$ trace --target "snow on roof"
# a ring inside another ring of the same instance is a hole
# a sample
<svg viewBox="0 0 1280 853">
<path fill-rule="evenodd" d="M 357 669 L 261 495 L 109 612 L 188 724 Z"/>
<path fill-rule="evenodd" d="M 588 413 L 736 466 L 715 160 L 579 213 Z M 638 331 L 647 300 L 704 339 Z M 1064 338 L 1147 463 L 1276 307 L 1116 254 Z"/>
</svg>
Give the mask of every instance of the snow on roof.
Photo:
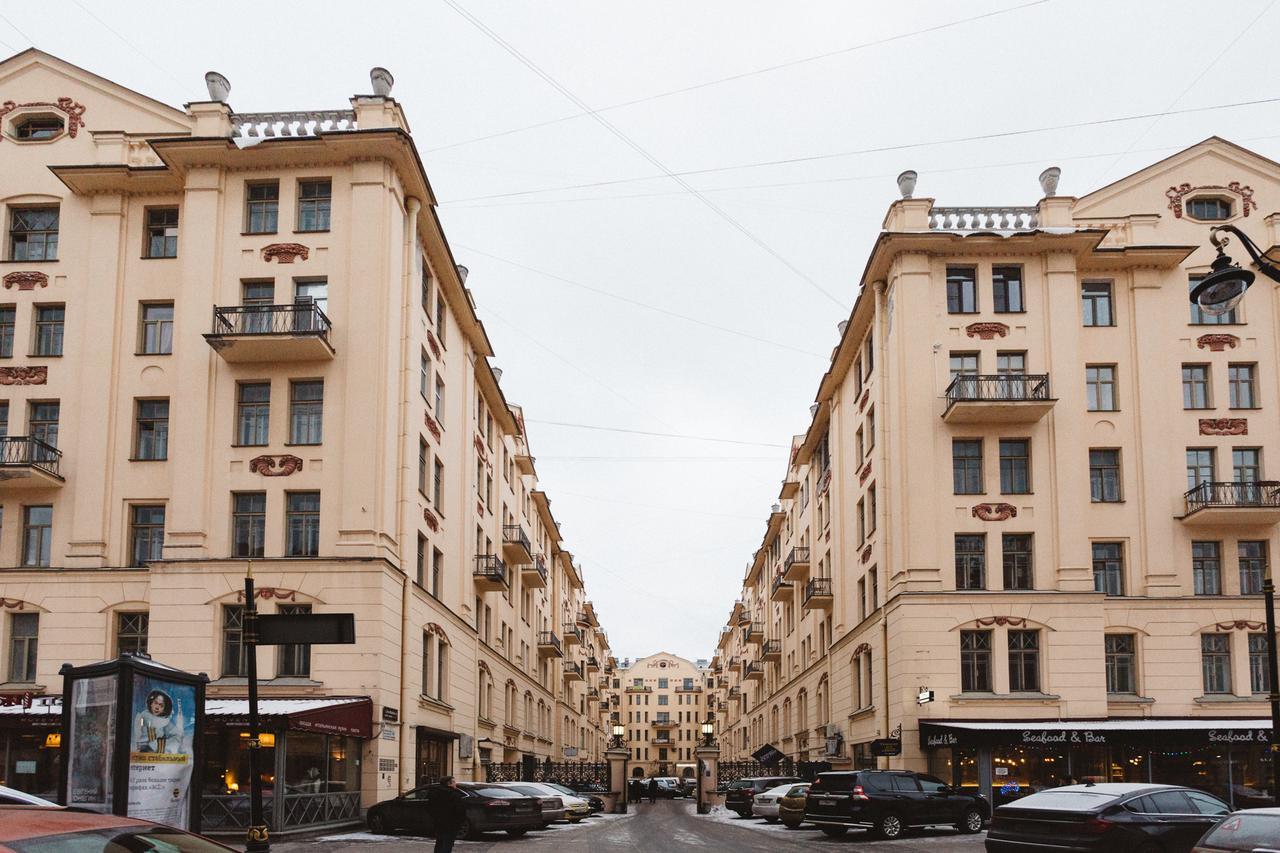
<svg viewBox="0 0 1280 853">
<path fill-rule="evenodd" d="M 365 697 L 327 697 L 323 698 L 267 698 L 258 700 L 259 714 L 263 716 L 283 716 L 368 701 Z M 249 712 L 248 699 L 207 699 L 205 703 L 205 713 L 210 716 L 246 716 Z"/>
</svg>

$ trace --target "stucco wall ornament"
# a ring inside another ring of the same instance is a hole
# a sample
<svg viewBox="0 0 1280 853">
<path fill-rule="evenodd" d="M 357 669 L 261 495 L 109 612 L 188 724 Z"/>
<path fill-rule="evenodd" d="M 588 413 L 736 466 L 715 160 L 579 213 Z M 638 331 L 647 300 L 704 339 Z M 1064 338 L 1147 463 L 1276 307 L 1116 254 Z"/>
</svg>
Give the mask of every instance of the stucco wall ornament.
<svg viewBox="0 0 1280 853">
<path fill-rule="evenodd" d="M 3 280 L 4 289 L 10 289 L 15 286 L 21 291 L 29 291 L 38 287 L 48 287 L 48 276 L 44 273 L 36 271 L 16 271 L 4 275 Z"/>
<path fill-rule="evenodd" d="M 428 335 L 428 344 L 433 354 L 437 359 L 441 358 L 441 349 L 434 335 L 429 330 Z"/>
<path fill-rule="evenodd" d="M 867 478 L 871 473 L 872 465 L 871 461 L 868 461 L 859 474 L 859 480 L 860 484 L 865 482 Z"/>
<path fill-rule="evenodd" d="M 0 385 L 46 385 L 48 369 L 46 366 L 19 366 L 17 367 L 0 367 Z"/>
<path fill-rule="evenodd" d="M 864 564 L 869 561 L 872 553 L 872 547 L 868 544 L 861 553 L 860 558 L 860 562 Z"/>
<path fill-rule="evenodd" d="M 253 458 L 249 463 L 250 472 L 269 477 L 288 476 L 303 468 L 303 460 L 299 457 L 288 454 L 278 456 L 264 455 Z"/>
<path fill-rule="evenodd" d="M 1003 616 L 995 616 L 976 619 L 975 623 L 981 626 L 989 626 L 993 625 L 1018 627 L 1026 624 L 1026 619 L 1021 617 Z"/>
<path fill-rule="evenodd" d="M 428 430 L 438 442 L 443 437 L 440 428 L 430 414 L 424 412 L 424 423 Z"/>
<path fill-rule="evenodd" d="M 68 97 L 58 97 L 55 102 L 33 102 L 17 103 L 13 101 L 6 101 L 0 104 L 0 119 L 18 108 L 37 107 L 46 107 L 62 111 L 66 116 L 66 125 L 67 135 L 72 138 L 76 138 L 80 127 L 84 126 L 83 114 L 86 110 L 85 106 Z"/>
<path fill-rule="evenodd" d="M 983 340 L 991 340 L 997 336 L 1002 338 L 1007 336 L 1009 328 L 1006 324 L 998 322 L 974 322 L 965 327 L 967 337 L 977 337 Z"/>
<path fill-rule="evenodd" d="M 259 587 L 255 589 L 255 598 L 265 600 L 291 601 L 296 601 L 297 590 L 271 587 Z M 245 593 L 241 590 L 237 592 L 237 601 L 243 602 Z"/>
<path fill-rule="evenodd" d="M 971 507 L 971 515 L 983 521 L 1003 521 L 1017 516 L 1018 512 L 1016 507 L 1010 504 L 1001 502 L 1002 503 L 982 503 Z"/>
<path fill-rule="evenodd" d="M 1249 217 L 1251 207 L 1257 210 L 1257 203 L 1253 199 L 1253 189 L 1247 185 L 1243 185 L 1238 181 L 1233 181 L 1225 185 L 1206 185 L 1194 186 L 1185 182 L 1179 185 L 1171 186 L 1165 193 L 1169 201 L 1168 207 L 1176 218 L 1181 218 L 1183 214 L 1183 199 L 1192 192 L 1204 190 L 1225 190 L 1241 197 L 1241 211 L 1244 217 Z"/>
<path fill-rule="evenodd" d="M 0 597 L 0 608 L 9 609 L 21 610 L 25 609 L 25 601 L 18 599 L 11 599 L 3 597 Z"/>
<path fill-rule="evenodd" d="M 859 403 L 859 408 L 864 409 L 869 399 L 869 389 L 866 389 L 861 396 Z"/>
<path fill-rule="evenodd" d="M 261 251 L 262 259 L 268 262 L 275 260 L 280 264 L 291 264 L 299 258 L 304 261 L 309 258 L 309 248 L 299 243 L 275 243 L 265 246 Z"/>
<path fill-rule="evenodd" d="M 1232 334 L 1221 333 L 1219 334 L 1205 334 L 1200 336 L 1196 342 L 1198 348 L 1203 349 L 1207 348 L 1211 351 L 1216 352 L 1220 352 L 1227 348 L 1234 348 L 1238 347 L 1240 339 L 1236 336 Z"/>
<path fill-rule="evenodd" d="M 1199 420 L 1199 434 L 1204 435 L 1218 435 L 1225 436 L 1248 435 L 1247 418 L 1210 418 Z"/>
<path fill-rule="evenodd" d="M 852 655 L 856 657 L 857 656 L 871 652 L 871 648 L 870 644 L 863 642 L 853 649 Z"/>
<path fill-rule="evenodd" d="M 1218 622 L 1215 626 L 1218 631 L 1223 632 L 1234 630 L 1243 630 L 1256 631 L 1266 627 L 1266 623 L 1247 620 L 1232 620 L 1234 621 Z"/>
<path fill-rule="evenodd" d="M 423 513 L 424 522 L 432 532 L 438 532 L 439 528 L 439 521 L 429 508 L 424 508 Z"/>
</svg>

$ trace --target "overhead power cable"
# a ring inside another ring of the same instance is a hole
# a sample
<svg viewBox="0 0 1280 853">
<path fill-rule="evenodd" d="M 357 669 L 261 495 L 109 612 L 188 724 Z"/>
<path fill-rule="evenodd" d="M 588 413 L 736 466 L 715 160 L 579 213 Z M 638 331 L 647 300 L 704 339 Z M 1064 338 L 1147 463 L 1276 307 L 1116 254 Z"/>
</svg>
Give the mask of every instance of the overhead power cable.
<svg viewBox="0 0 1280 853">
<path fill-rule="evenodd" d="M 680 177 L 633 139 L 599 114 L 572 92 L 454 0 L 443 1 L 485 35 L 541 78 L 618 139 L 701 202 L 705 206 L 798 277 L 842 309 L 847 309 L 847 304 L 794 264 L 735 218 Z"/>
<path fill-rule="evenodd" d="M 172 72 L 149 55 L 114 28 L 105 20 L 96 14 L 80 0 L 71 0 L 75 5 L 135 53 L 142 57 L 167 76 L 179 87 L 184 87 L 183 82 Z"/>
<path fill-rule="evenodd" d="M 684 439 L 729 444 L 787 449 L 788 445 L 713 437 L 701 436 L 679 433 L 667 433 L 594 425 L 525 418 L 527 423 L 532 423 L 578 429 L 640 435 L 658 437 Z"/>
<path fill-rule="evenodd" d="M 3 21 L 21 37 L 28 42 L 28 46 L 34 47 L 35 41 L 18 27 L 11 19 L 0 12 L 0 21 Z M 15 50 L 15 53 L 18 52 L 15 48 L 9 48 Z"/>
<path fill-rule="evenodd" d="M 597 108 L 593 112 L 603 113 L 695 91 L 701 89 L 798 66 L 947 29 L 980 20 L 1019 11 L 1050 2 L 1050 0 L 1035 0 L 1027 3 L 874 40 L 839 49 L 758 68 L 650 95 Z M 589 111 L 577 113 L 426 149 L 429 152 L 442 151 L 591 116 Z"/>
</svg>

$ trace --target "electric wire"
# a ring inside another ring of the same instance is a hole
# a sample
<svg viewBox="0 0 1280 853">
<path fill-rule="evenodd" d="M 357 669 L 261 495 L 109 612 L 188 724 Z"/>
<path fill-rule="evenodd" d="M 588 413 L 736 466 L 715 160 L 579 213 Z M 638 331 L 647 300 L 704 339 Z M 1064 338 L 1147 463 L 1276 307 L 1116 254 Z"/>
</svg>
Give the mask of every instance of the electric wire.
<svg viewBox="0 0 1280 853">
<path fill-rule="evenodd" d="M 0 12 L 0 21 L 3 21 L 20 36 L 27 41 L 29 47 L 34 47 L 35 41 L 14 23 L 11 19 Z"/>
<path fill-rule="evenodd" d="M 788 449 L 787 445 L 780 444 L 695 435 L 680 433 L 665 433 L 625 428 L 557 421 L 525 418 L 526 423 L 533 423 L 568 428 L 668 438 L 672 438 L 738 445 Z"/>
<path fill-rule="evenodd" d="M 185 84 L 172 72 L 149 55 L 87 7 L 79 0 L 71 0 L 76 6 L 138 55 L 145 59 L 156 68 L 162 72 L 180 87 Z"/>
</svg>

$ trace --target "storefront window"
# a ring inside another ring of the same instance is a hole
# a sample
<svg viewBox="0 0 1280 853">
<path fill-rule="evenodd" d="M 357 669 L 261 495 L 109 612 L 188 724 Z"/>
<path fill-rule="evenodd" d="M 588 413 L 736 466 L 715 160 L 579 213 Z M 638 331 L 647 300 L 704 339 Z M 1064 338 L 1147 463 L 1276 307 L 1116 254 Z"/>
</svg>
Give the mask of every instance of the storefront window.
<svg viewBox="0 0 1280 853">
<path fill-rule="evenodd" d="M 1153 782 L 1164 784 L 1181 785 L 1202 790 L 1227 801 L 1229 795 L 1227 749 L 1223 747 L 1194 747 L 1184 749 L 1162 750 L 1156 749 L 1151 752 Z"/>
<path fill-rule="evenodd" d="M 1110 748 L 1108 772 L 1108 782 L 1143 783 L 1150 781 L 1150 771 L 1147 749 L 1138 747 L 1117 745 Z"/>
<path fill-rule="evenodd" d="M 18 790 L 51 800 L 57 800 L 58 781 L 61 749 L 48 744 L 48 733 L 55 733 L 56 729 L 38 730 L 27 732 L 15 732 L 0 736 L 0 749 L 6 750 L 7 758 L 0 784 Z"/>
<path fill-rule="evenodd" d="M 250 788 L 250 774 L 247 730 L 231 728 L 221 728 L 210 731 L 206 730 L 205 745 L 203 790 L 205 794 L 218 795 L 248 795 Z M 264 797 L 269 799 L 274 788 L 275 746 L 263 746 L 260 756 L 260 774 L 264 791 Z"/>
<path fill-rule="evenodd" d="M 1233 744 L 1231 748 L 1230 798 L 1224 798 L 1236 809 L 1268 807 L 1274 804 L 1271 788 L 1271 757 L 1266 743 L 1250 744 Z"/>
<path fill-rule="evenodd" d="M 324 792 L 327 759 L 325 735 L 307 732 L 289 732 L 285 759 L 285 794 L 316 793 Z"/>
<path fill-rule="evenodd" d="M 1070 777 L 1076 783 L 1082 783 L 1091 782 L 1098 783 L 1107 781 L 1107 761 L 1108 749 L 1105 745 L 1097 744 L 1088 745 L 1073 745 L 1071 752 Z"/>
<path fill-rule="evenodd" d="M 1002 745 L 992 749 L 993 775 L 993 803 L 997 806 L 1045 789 L 1067 784 L 1070 775 L 1066 746 L 1050 747 L 1006 746 Z"/>
</svg>

